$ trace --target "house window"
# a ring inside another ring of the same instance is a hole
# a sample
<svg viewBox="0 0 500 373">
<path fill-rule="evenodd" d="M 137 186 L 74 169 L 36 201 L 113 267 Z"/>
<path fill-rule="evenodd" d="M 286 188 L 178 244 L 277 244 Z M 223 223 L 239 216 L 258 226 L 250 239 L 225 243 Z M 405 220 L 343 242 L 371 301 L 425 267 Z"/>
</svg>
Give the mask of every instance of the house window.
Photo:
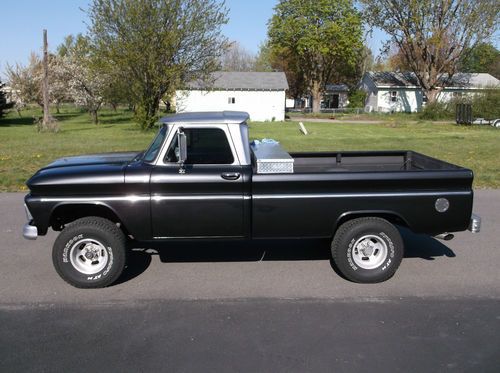
<svg viewBox="0 0 500 373">
<path fill-rule="evenodd" d="M 397 100 L 397 91 L 391 91 L 391 102 L 396 102 Z"/>
<path fill-rule="evenodd" d="M 235 104 L 235 97 L 229 97 L 228 100 L 228 104 Z"/>
</svg>

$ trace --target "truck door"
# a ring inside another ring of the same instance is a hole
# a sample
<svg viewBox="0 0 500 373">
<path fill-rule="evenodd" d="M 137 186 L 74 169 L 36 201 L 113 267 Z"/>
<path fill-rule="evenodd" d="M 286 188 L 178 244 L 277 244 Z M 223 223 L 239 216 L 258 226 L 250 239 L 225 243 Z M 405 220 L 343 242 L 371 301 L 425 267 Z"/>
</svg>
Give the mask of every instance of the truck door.
<svg viewBox="0 0 500 373">
<path fill-rule="evenodd" d="M 227 125 L 207 126 L 194 127 L 190 125 L 183 128 L 187 142 L 187 159 L 182 169 L 177 162 L 178 152 L 177 136 L 169 136 L 171 140 L 163 158 L 152 171 L 151 180 L 151 205 L 153 237 L 158 238 L 167 238 L 240 237 L 244 236 L 243 217 L 243 179 L 242 170 L 235 153 L 234 147 L 230 139 Z"/>
</svg>

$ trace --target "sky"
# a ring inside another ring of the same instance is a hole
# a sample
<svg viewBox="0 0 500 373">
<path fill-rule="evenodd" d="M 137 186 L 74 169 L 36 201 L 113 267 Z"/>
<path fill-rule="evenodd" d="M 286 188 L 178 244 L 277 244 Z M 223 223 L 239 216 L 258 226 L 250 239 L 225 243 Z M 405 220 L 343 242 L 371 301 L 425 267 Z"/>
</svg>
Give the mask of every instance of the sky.
<svg viewBox="0 0 500 373">
<path fill-rule="evenodd" d="M 54 50 L 63 40 L 65 36 L 70 34 L 85 33 L 87 17 L 84 11 L 88 6 L 89 0 L 13 0 L 3 2 L 1 8 L 1 24 L 2 36 L 0 40 L 0 76 L 5 77 L 4 71 L 7 63 L 12 65 L 18 62 L 26 65 L 31 51 L 41 53 L 42 37 L 42 31 L 45 27 L 48 31 L 49 50 Z M 258 52 L 260 44 L 265 40 L 267 31 L 267 23 L 273 13 L 277 0 L 226 0 L 226 5 L 229 10 L 229 23 L 223 27 L 224 34 L 231 40 L 237 41 L 245 48 L 254 53 Z M 377 31 L 367 41 L 376 56 L 385 36 L 382 31 Z"/>
</svg>

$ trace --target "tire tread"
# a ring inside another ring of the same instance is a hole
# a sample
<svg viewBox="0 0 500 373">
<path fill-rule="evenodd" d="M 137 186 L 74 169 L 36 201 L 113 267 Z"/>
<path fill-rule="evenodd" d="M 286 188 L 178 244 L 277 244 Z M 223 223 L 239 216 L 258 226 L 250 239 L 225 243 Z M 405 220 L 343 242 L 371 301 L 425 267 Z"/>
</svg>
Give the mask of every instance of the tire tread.
<svg viewBox="0 0 500 373">
<path fill-rule="evenodd" d="M 57 272 L 62 279 L 69 284 L 78 288 L 101 288 L 109 286 L 119 278 L 126 264 L 126 255 L 124 255 L 124 262 L 122 266 L 122 270 L 116 272 L 112 275 L 105 278 L 105 281 L 84 283 L 74 281 L 68 278 L 61 270 L 57 256 L 56 247 L 66 242 L 66 236 L 76 234 L 80 228 L 84 227 L 88 228 L 89 226 L 100 231 L 105 234 L 111 234 L 121 248 L 125 251 L 126 243 L 126 238 L 123 232 L 114 223 L 107 219 L 96 216 L 90 216 L 78 219 L 67 225 L 59 235 L 55 241 L 52 258 L 54 266 Z"/>
<path fill-rule="evenodd" d="M 346 222 L 341 225 L 336 232 L 332 241 L 331 248 L 332 259 L 339 271 L 349 280 L 355 282 L 372 283 L 381 281 L 377 279 L 373 280 L 360 280 L 351 274 L 349 270 L 344 270 L 341 265 L 339 249 L 341 249 L 340 243 L 349 232 L 356 226 L 363 224 L 372 222 L 385 224 L 394 229 L 394 234 L 400 237 L 399 233 L 393 224 L 382 218 L 373 216 L 371 217 L 362 217 L 353 219 Z M 393 267 L 394 269 L 392 273 L 389 277 L 393 277 L 392 276 L 399 266 L 400 262 Z M 385 277 L 382 281 L 388 280 Z"/>
</svg>

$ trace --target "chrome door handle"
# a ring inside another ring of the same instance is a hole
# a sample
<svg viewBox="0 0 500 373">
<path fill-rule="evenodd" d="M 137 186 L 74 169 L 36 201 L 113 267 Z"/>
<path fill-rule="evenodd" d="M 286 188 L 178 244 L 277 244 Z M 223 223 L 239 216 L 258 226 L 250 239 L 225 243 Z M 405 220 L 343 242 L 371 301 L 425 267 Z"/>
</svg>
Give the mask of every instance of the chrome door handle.
<svg viewBox="0 0 500 373">
<path fill-rule="evenodd" d="M 236 180 L 240 178 L 240 173 L 228 172 L 226 173 L 222 173 L 221 176 L 223 179 L 228 180 Z"/>
</svg>

